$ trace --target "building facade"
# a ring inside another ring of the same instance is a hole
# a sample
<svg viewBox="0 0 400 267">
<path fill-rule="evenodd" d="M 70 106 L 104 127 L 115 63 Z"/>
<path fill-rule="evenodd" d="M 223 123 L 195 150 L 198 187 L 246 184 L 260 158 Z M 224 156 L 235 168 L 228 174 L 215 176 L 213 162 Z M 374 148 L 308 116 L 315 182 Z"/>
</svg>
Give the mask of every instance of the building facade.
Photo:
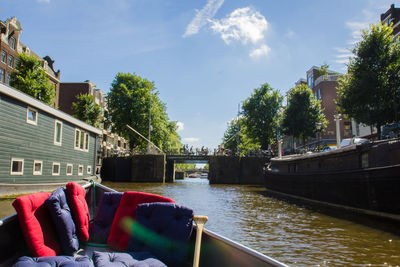
<svg viewBox="0 0 400 267">
<path fill-rule="evenodd" d="M 82 82 L 64 82 L 60 83 L 59 105 L 59 109 L 71 115 L 72 115 L 72 103 L 76 101 L 79 94 L 89 94 L 94 96 L 95 102 L 96 104 L 100 105 L 103 114 L 107 113 L 107 102 L 106 93 L 101 90 L 102 89 L 97 89 L 95 84 L 88 80 Z M 124 138 L 112 132 L 110 127 L 105 127 L 104 123 L 101 123 L 102 135 L 102 140 L 100 148 L 98 158 L 100 162 L 103 157 L 110 157 L 114 155 L 118 155 L 123 156 L 129 154 L 129 142 Z M 101 120 L 104 121 L 104 115 Z"/>
<path fill-rule="evenodd" d="M 391 25 L 392 25 L 393 29 L 393 34 L 397 41 L 399 40 L 400 30 L 400 8 L 395 8 L 395 6 L 393 3 L 388 10 L 380 16 L 381 22 L 382 24 Z"/>
<path fill-rule="evenodd" d="M 14 17 L 0 22 L 0 51 L 1 55 L 0 62 L 0 82 L 9 85 L 10 83 L 11 72 L 14 71 L 18 61 L 18 55 L 23 52 L 29 55 L 31 55 L 38 59 L 46 73 L 50 83 L 54 86 L 56 96 L 52 103 L 54 107 L 58 107 L 58 101 L 60 78 L 60 70 L 56 71 L 54 69 L 54 61 L 49 56 L 41 57 L 32 51 L 31 51 L 29 47 L 20 42 L 20 38 L 22 33 L 22 28 L 20 22 Z"/>
<path fill-rule="evenodd" d="M 68 181 L 80 180 L 94 175 L 96 167 L 100 164 L 97 160 L 97 152 L 100 146 L 102 131 L 83 122 L 59 110 L 55 109 L 32 97 L 4 84 L 0 84 L 0 126 L 0 183 L 16 184 L 61 183 Z"/>
</svg>

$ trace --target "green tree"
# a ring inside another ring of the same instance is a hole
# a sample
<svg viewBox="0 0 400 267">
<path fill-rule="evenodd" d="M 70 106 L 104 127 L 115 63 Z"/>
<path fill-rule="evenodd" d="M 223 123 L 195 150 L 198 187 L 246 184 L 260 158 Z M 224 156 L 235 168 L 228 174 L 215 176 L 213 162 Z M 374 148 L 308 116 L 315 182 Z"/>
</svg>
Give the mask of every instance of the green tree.
<svg viewBox="0 0 400 267">
<path fill-rule="evenodd" d="M 288 97 L 288 104 L 283 111 L 281 119 L 281 125 L 282 133 L 297 138 L 301 138 L 305 141 L 309 137 L 316 136 L 317 130 L 317 123 L 321 123 L 321 130 L 325 129 L 328 123 L 321 107 L 320 102 L 315 99 L 311 89 L 309 89 L 307 85 L 302 84 L 290 90 Z"/>
<path fill-rule="evenodd" d="M 329 74 L 328 73 L 329 64 L 328 66 L 328 64 L 324 64 L 322 65 L 321 65 L 319 69 L 317 71 L 318 74 L 315 78 L 314 76 L 315 81 L 318 77 L 325 75 Z"/>
<path fill-rule="evenodd" d="M 230 121 L 228 124 L 227 130 L 225 131 L 223 139 L 224 149 L 230 149 L 234 155 L 238 155 L 238 149 L 240 156 L 248 155 L 248 153 L 253 152 L 260 151 L 261 147 L 259 143 L 255 140 L 249 137 L 247 127 L 244 123 L 244 118 L 240 117 L 239 119 L 236 118 Z M 238 144 L 239 141 L 239 146 Z"/>
<path fill-rule="evenodd" d="M 130 140 L 131 148 L 143 149 L 147 147 L 147 141 L 137 135 L 127 128 L 126 125 L 130 126 L 147 138 L 149 127 L 149 110 L 151 104 L 151 124 L 152 128 L 151 135 L 151 141 L 162 150 L 169 150 L 178 145 L 176 145 L 180 138 L 176 132 L 176 123 L 168 121 L 165 104 L 160 101 L 156 92 L 154 83 L 137 75 L 129 73 L 118 73 L 112 83 L 111 88 L 108 94 L 108 103 L 109 117 L 112 123 L 112 130 Z"/>
<path fill-rule="evenodd" d="M 89 124 L 95 127 L 99 127 L 100 125 L 100 119 L 102 114 L 101 109 L 99 105 L 95 103 L 95 100 L 93 96 L 88 94 L 80 94 L 76 97 L 77 101 L 73 103 L 72 104 L 72 108 L 73 116 L 84 122 Z"/>
<path fill-rule="evenodd" d="M 33 56 L 29 56 L 24 53 L 19 54 L 19 58 L 18 62 L 15 67 L 15 71 L 11 72 L 10 85 L 15 88 L 23 92 L 36 98 L 49 105 L 51 105 L 53 100 L 55 97 L 55 89 L 54 85 L 49 83 L 49 79 L 46 74 L 39 61 Z"/>
<path fill-rule="evenodd" d="M 247 130 L 247 136 L 255 142 L 252 143 L 258 143 L 261 147 L 264 150 L 268 149 L 268 145 L 276 143 L 276 134 L 278 114 L 283 100 L 283 96 L 279 94 L 279 92 L 270 87 L 269 84 L 265 83 L 260 88 L 256 88 L 251 96 L 244 101 L 242 113 L 244 117 L 243 124 Z"/>
<path fill-rule="evenodd" d="M 380 126 L 387 123 L 398 122 L 400 117 L 399 102 L 400 104 L 400 45 L 393 40 L 392 27 L 380 24 L 378 25 L 372 25 L 367 31 L 363 31 L 362 39 L 353 50 L 354 57 L 350 59 L 348 67 L 348 73 L 339 80 L 338 95 L 337 101 L 339 112 L 343 113 L 361 123 L 375 126 L 378 130 L 378 136 L 380 136 Z"/>
</svg>

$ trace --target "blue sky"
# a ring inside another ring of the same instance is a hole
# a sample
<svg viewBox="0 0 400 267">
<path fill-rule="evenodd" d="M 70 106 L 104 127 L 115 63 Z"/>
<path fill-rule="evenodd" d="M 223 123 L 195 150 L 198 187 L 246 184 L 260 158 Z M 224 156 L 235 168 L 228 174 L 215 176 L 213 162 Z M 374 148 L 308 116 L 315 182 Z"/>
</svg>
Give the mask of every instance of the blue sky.
<svg viewBox="0 0 400 267">
<path fill-rule="evenodd" d="M 2 21 L 14 16 L 20 21 L 23 29 L 21 41 L 42 57 L 49 55 L 55 60 L 55 69 L 61 69 L 61 82 L 74 82 L 90 80 L 106 93 L 117 72 L 131 72 L 155 82 L 160 98 L 166 105 L 170 120 L 178 121 L 180 126 L 179 132 L 183 143 L 199 147 L 204 145 L 214 149 L 220 143 L 228 122 L 237 116 L 238 104 L 251 95 L 252 91 L 265 82 L 283 94 L 314 65 L 329 64 L 331 70 L 345 73 L 350 50 L 359 39 L 361 29 L 365 29 L 369 24 L 378 22 L 382 13 L 393 3 L 400 7 L 399 2 L 380 0 L 308 0 L 286 1 L 259 0 L 57 0 L 2 0 L 0 17 Z"/>
</svg>

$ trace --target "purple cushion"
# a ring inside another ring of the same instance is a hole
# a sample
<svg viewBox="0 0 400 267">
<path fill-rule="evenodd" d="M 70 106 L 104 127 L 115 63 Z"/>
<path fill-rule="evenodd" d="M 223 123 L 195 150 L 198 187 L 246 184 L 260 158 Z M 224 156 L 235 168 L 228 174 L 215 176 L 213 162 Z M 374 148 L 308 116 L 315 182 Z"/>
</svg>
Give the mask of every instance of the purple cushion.
<svg viewBox="0 0 400 267">
<path fill-rule="evenodd" d="M 74 266 L 79 267 L 93 267 L 93 264 L 90 259 L 86 256 L 77 257 L 75 258 L 71 256 L 65 256 L 43 257 L 39 257 L 33 258 L 25 256 L 24 257 L 20 257 L 17 261 L 13 266 L 16 267 L 27 267 L 31 266 L 44 267 L 50 267 L 54 266 L 61 267 L 70 267 Z"/>
<path fill-rule="evenodd" d="M 166 267 L 166 265 L 162 262 L 153 257 L 150 253 L 146 252 L 133 252 L 129 253 L 117 252 L 100 252 L 94 251 L 92 256 L 95 266 L 98 267 L 108 266 L 113 267 L 113 266 L 117 267 L 121 266 L 140 267 Z"/>
<path fill-rule="evenodd" d="M 64 188 L 58 187 L 45 202 L 47 208 L 56 227 L 56 231 L 59 238 L 61 247 L 65 255 L 71 255 L 79 249 L 79 242 L 76 231 L 76 228 L 72 217 L 70 208 L 67 202 L 66 194 Z"/>
<path fill-rule="evenodd" d="M 180 266 L 187 258 L 190 246 L 189 241 L 193 227 L 193 210 L 189 208 L 177 205 L 173 203 L 157 203 L 149 203 L 141 204 L 137 207 L 135 215 L 135 221 L 132 225 L 132 236 L 128 245 L 127 251 L 147 251 L 154 255 L 169 266 Z"/>
<path fill-rule="evenodd" d="M 92 225 L 90 229 L 90 238 L 92 242 L 103 243 L 107 243 L 107 239 L 109 235 L 115 214 L 118 207 L 123 194 L 123 192 L 106 192 L 103 196 L 99 205 L 96 216 Z"/>
</svg>

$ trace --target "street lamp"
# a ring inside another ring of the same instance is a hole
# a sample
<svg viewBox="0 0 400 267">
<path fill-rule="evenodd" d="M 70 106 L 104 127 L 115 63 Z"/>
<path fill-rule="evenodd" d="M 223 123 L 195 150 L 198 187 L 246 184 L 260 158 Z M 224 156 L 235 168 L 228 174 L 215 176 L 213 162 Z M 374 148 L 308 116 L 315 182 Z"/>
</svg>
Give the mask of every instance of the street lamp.
<svg viewBox="0 0 400 267">
<path fill-rule="evenodd" d="M 151 120 L 151 90 L 150 88 L 149 95 L 149 119 L 148 136 L 148 144 L 147 153 L 150 154 L 151 150 L 151 133 L 152 129 Z"/>
<path fill-rule="evenodd" d="M 340 126 L 341 114 L 335 114 L 334 117 L 334 119 L 336 123 L 336 136 L 337 144 L 337 148 L 340 148 L 341 139 L 340 132 Z"/>
</svg>

